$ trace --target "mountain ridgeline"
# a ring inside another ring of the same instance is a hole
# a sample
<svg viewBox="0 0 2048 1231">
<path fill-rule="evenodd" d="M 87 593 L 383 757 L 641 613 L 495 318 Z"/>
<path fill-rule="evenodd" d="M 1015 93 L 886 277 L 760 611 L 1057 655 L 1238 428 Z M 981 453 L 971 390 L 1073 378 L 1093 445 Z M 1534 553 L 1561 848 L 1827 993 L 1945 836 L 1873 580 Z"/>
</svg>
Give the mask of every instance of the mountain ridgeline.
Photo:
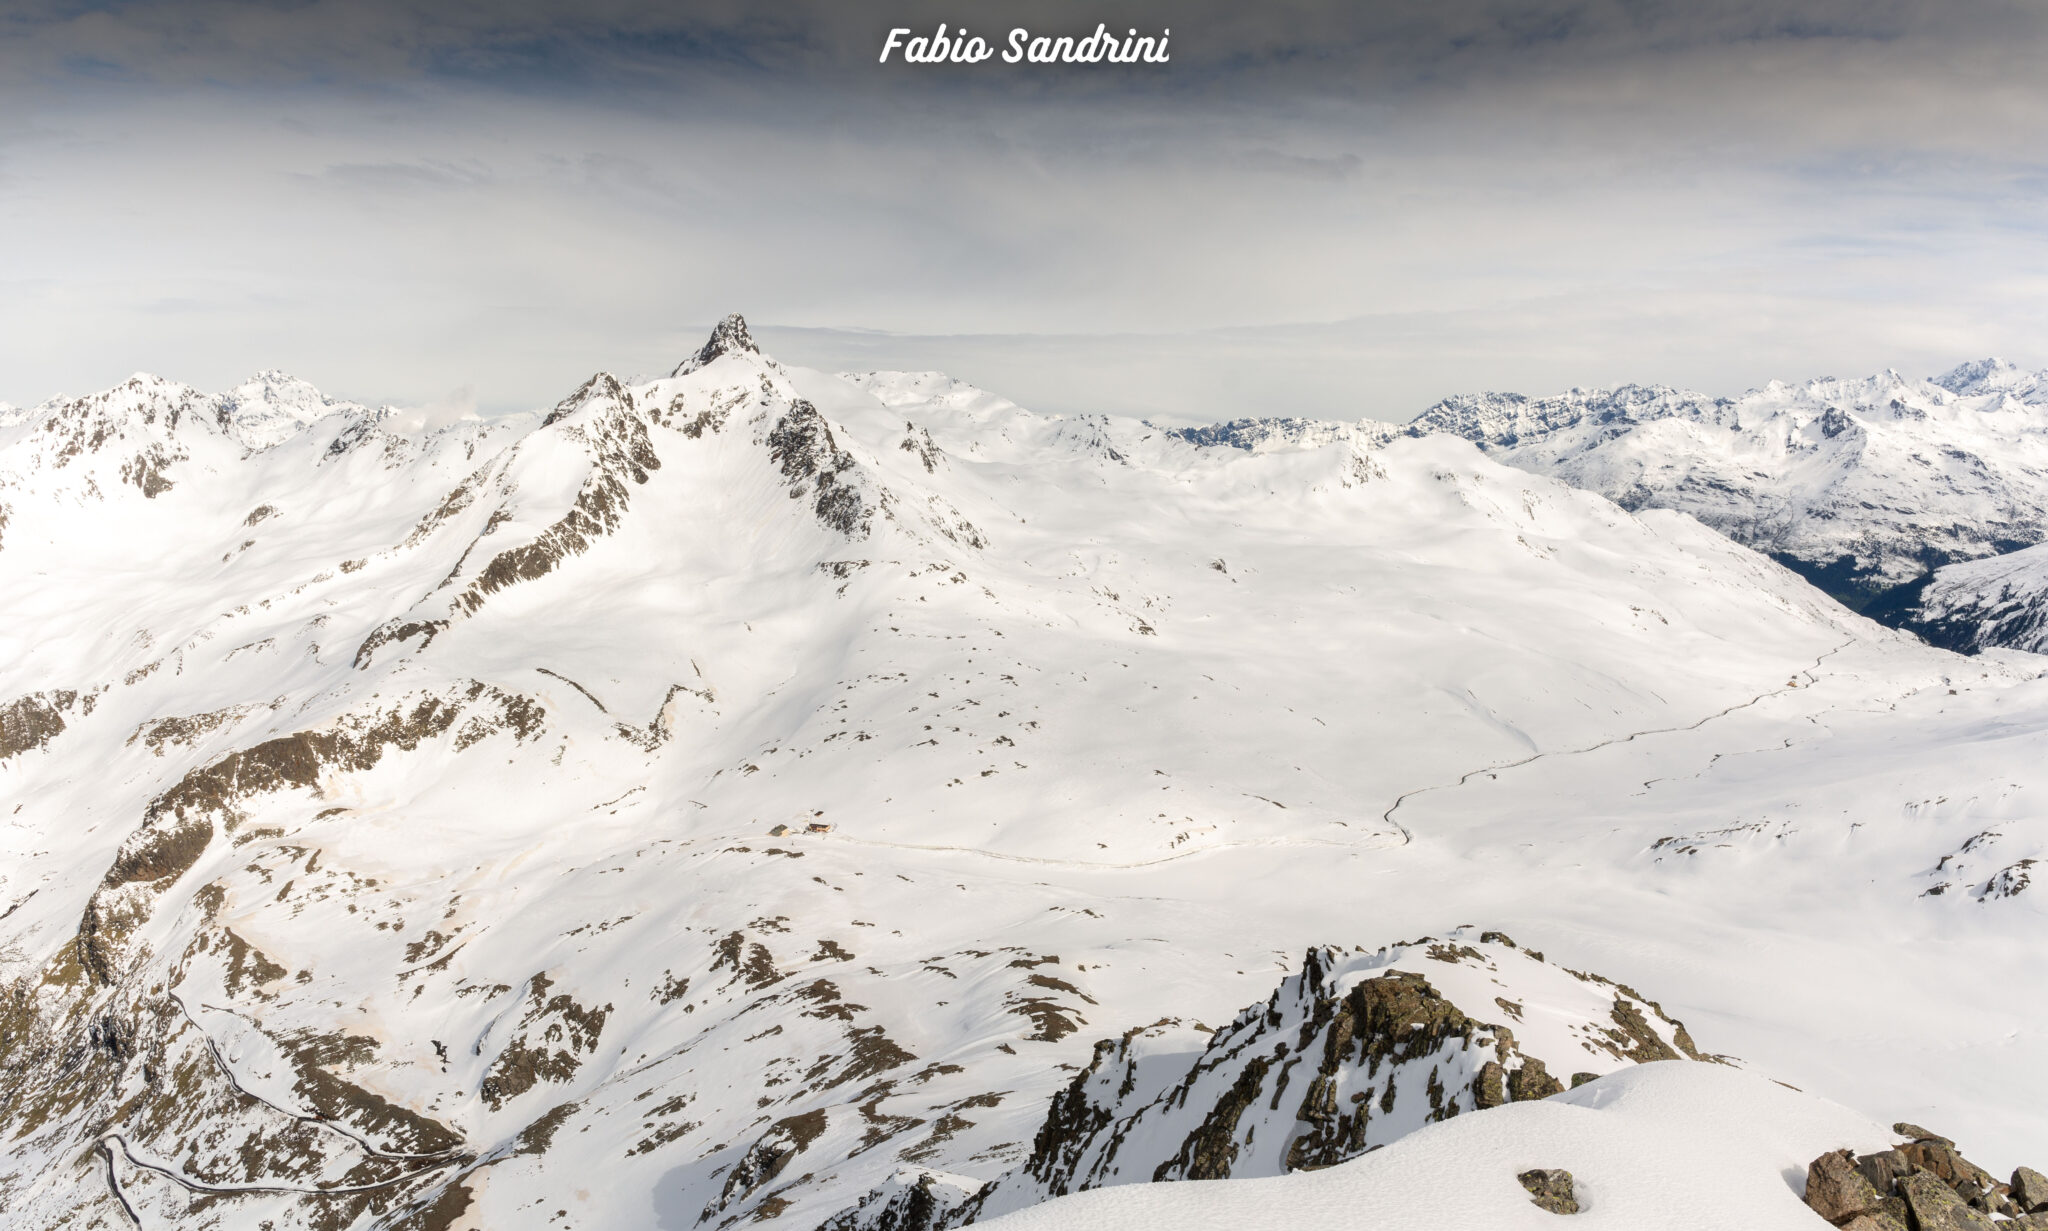
<svg viewBox="0 0 2048 1231">
<path fill-rule="evenodd" d="M 1493 393 L 1446 398 L 1406 424 L 1337 424 L 1294 419 L 1245 420 L 1175 433 L 1193 443 L 1253 450 L 1313 446 L 1340 438 L 1374 441 L 1444 433 L 1470 440 L 1496 460 L 1599 492 L 1628 509 L 1676 509 L 1791 568 L 1852 609 L 1952 649 L 2038 648 L 2048 608 L 2048 586 L 2035 569 L 1963 567 L 2041 543 L 2048 534 L 2048 375 L 1985 359 L 1924 381 L 1889 373 L 1857 380 L 1820 379 L 1793 386 L 1776 382 L 1737 398 L 1713 398 L 1659 386 L 1626 385 L 1539 398 Z"/>
<path fill-rule="evenodd" d="M 454 420 L 333 400 L 277 372 L 215 396 L 154 376 L 0 416 L 0 1200 L 9 1225 L 415 1231 L 645 1227 L 932 1231 L 1185 1181 L 1314 1182 L 1430 1142 L 1471 1142 L 1497 1196 L 1564 1202 L 1548 1117 L 1621 1102 L 1664 1124 L 1723 1094 L 1829 1131 L 1760 1149 L 1736 1181 L 1809 1217 L 1783 1181 L 1823 1149 L 1872 1149 L 1829 1098 L 1937 1107 L 1988 1163 L 2036 1138 L 2048 1087 L 2012 1039 L 2048 1014 L 2036 868 L 2048 849 L 2048 681 L 2028 655 L 1957 656 L 1856 616 L 1765 556 L 1659 504 L 1770 499 L 1771 550 L 1851 553 L 1863 577 L 1905 580 L 1928 551 L 1954 555 L 1922 602 L 1978 642 L 2039 635 L 2025 599 L 2035 512 L 2018 503 L 2041 403 L 2011 371 L 1715 404 L 1644 391 L 1445 404 L 1440 431 L 1266 420 L 1175 432 L 1118 416 L 1038 414 L 940 373 L 810 371 L 766 355 L 737 316 L 655 380 L 596 373 L 540 412 Z M 1645 496 L 1618 503 L 1592 488 L 1605 458 Z M 1692 448 L 1683 482 L 1650 464 L 1663 436 Z M 1442 1225 L 1426 1192 L 1393 1225 Z M 1617 1178 L 1588 1180 L 1579 1197 L 1621 1201 Z"/>
</svg>

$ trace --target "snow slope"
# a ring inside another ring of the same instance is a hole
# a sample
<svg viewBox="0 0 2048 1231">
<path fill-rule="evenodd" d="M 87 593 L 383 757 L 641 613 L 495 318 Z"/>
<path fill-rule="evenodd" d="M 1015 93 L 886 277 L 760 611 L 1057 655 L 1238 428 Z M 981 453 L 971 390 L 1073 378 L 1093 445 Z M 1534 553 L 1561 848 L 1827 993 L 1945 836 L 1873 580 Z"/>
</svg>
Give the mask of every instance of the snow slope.
<svg viewBox="0 0 2048 1231">
<path fill-rule="evenodd" d="M 1715 1066 L 1662 1063 L 1629 1069 L 1542 1102 L 1516 1104 L 1426 1127 L 1380 1151 L 1324 1171 L 1220 1185 L 1159 1184 L 1107 1189 L 1070 1196 L 985 1224 L 1001 1231 L 1072 1231 L 1157 1226 L 1199 1231 L 1248 1231 L 1345 1226 L 1439 1229 L 1555 1227 L 1559 1216 L 1535 1207 L 1515 1176 L 1534 1167 L 1570 1170 L 1581 1207 L 1569 1226 L 1636 1231 L 1807 1231 L 1826 1225 L 1800 1201 L 1808 1161 L 1836 1148 L 1882 1149 L 1891 1138 L 1880 1126 L 1838 1105 L 1790 1090 L 1763 1078 Z"/>
<path fill-rule="evenodd" d="M 906 1168 L 969 1192 L 1027 1162 L 1050 1105 L 1106 1039 L 1161 1021 L 1228 1022 L 1320 948 L 1378 947 L 1475 923 L 1651 996 L 1706 1049 L 1885 1119 L 1928 1121 L 2005 1166 L 2044 1134 L 2042 896 L 2022 875 L 2048 839 L 2048 682 L 2031 656 L 1954 657 L 1851 615 L 1783 568 L 1673 512 L 1626 509 L 1443 436 L 1262 451 L 1206 448 L 1129 419 L 1043 416 L 933 374 L 806 372 L 761 355 L 735 319 L 669 377 L 632 386 L 599 373 L 545 414 L 438 428 L 299 397 L 295 435 L 242 439 L 208 396 L 152 378 L 40 409 L 0 437 L 0 980 L 0 1041 L 16 1095 L 0 1114 L 0 1205 L 33 1224 L 464 1227 L 846 1225 Z"/>
<path fill-rule="evenodd" d="M 1935 644 L 1970 653 L 1999 645 L 2037 653 L 2048 652 L 2048 545 L 2039 545 L 2010 554 L 1943 567 L 1935 572 L 1919 592 L 1917 604 L 1909 608 L 1905 625 Z"/>
</svg>

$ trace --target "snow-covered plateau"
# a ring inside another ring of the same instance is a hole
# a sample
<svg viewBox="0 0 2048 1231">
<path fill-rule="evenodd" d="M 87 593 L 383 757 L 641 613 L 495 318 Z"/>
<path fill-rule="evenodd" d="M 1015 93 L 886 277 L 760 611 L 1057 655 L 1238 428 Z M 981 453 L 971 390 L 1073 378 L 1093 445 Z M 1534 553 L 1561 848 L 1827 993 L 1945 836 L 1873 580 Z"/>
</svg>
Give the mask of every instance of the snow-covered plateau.
<svg viewBox="0 0 2048 1231">
<path fill-rule="evenodd" d="M 1766 548 L 1904 578 L 1894 533 L 1954 560 L 2040 537 L 2042 394 L 2005 368 L 1928 382 L 1774 389 L 1722 407 L 1649 414 L 1665 393 L 1615 391 L 1631 420 L 1533 428 L 1534 402 L 1500 410 L 1506 436 L 1270 421 L 1177 432 L 1118 417 L 1041 415 L 937 373 L 825 374 L 772 361 L 731 317 L 669 377 L 633 384 L 599 373 L 546 413 L 446 422 L 334 401 L 277 372 L 217 397 L 150 376 L 0 420 L 0 1222 L 69 1228 L 680 1228 L 1201 1227 L 1825 1227 L 1807 1180 L 1887 1158 L 1896 1121 L 1933 1126 L 1998 1177 L 2048 1160 L 2048 885 L 2048 658 L 1995 646 L 1968 658 L 1858 616 L 1682 498 L 1610 500 L 1584 463 L 1633 491 L 1712 492 L 1711 467 L 1754 467 L 1714 508 L 1797 488 Z M 1939 1194 L 1907 1193 L 1947 1157 L 1905 1125 L 1899 1218 L 1932 1225 L 1923 1196 L 2008 1225 L 2034 1192 L 1951 1166 Z M 1930 491 L 1983 513 L 1914 521 Z"/>
</svg>

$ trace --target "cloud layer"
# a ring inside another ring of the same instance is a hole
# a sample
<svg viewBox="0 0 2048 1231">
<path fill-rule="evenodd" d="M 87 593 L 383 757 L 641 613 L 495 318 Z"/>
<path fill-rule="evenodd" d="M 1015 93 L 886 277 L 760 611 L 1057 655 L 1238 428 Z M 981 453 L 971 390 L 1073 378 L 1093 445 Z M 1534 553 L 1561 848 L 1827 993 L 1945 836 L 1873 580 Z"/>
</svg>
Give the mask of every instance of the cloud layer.
<svg viewBox="0 0 2048 1231">
<path fill-rule="evenodd" d="M 885 29 L 959 21 L 960 5 L 698 4 L 30 3 L 0 21 L 0 399 L 21 402 L 106 384 L 139 367 L 215 387 L 282 365 L 341 395 L 425 404 L 467 386 L 485 410 L 545 404 L 596 366 L 651 371 L 670 364 L 708 320 L 741 309 L 792 359 L 825 365 L 948 367 L 1048 409 L 1128 409 L 1166 420 L 1271 412 L 1403 417 L 1449 391 L 1644 379 L 1734 391 L 1770 378 L 1947 364 L 1983 352 L 2048 366 L 2048 8 L 2024 2 L 1700 4 L 974 5 L 970 24 L 1086 32 L 1097 23 L 1174 30 L 1169 67 L 876 66 Z"/>
</svg>

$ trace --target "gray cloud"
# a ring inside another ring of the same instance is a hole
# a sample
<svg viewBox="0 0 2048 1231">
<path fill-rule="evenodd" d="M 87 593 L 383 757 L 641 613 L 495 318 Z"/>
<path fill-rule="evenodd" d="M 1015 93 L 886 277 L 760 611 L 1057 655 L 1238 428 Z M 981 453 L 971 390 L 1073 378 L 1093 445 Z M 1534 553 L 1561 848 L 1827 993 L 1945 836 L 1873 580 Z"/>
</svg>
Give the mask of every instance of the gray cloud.
<svg viewBox="0 0 2048 1231">
<path fill-rule="evenodd" d="M 852 5 L 440 3 L 17 3 L 0 20 L 0 395 L 17 402 L 110 383 L 139 366 L 210 386 L 283 365 L 341 394 L 415 402 L 467 385 L 486 410 L 546 404 L 596 366 L 657 371 L 702 323 L 741 308 L 801 362 L 968 368 L 1002 391 L 1061 410 L 1097 404 L 1165 416 L 1230 412 L 1236 398 L 1284 403 L 1307 413 L 1400 415 L 1452 390 L 1660 378 L 1729 392 L 1768 378 L 1920 361 L 1930 368 L 1990 350 L 2046 366 L 2048 119 L 2048 7 L 2020 2 L 1563 3 Z M 877 67 L 882 30 L 961 18 L 978 28 L 1173 27 L 1174 62 L 1164 70 Z"/>
</svg>

